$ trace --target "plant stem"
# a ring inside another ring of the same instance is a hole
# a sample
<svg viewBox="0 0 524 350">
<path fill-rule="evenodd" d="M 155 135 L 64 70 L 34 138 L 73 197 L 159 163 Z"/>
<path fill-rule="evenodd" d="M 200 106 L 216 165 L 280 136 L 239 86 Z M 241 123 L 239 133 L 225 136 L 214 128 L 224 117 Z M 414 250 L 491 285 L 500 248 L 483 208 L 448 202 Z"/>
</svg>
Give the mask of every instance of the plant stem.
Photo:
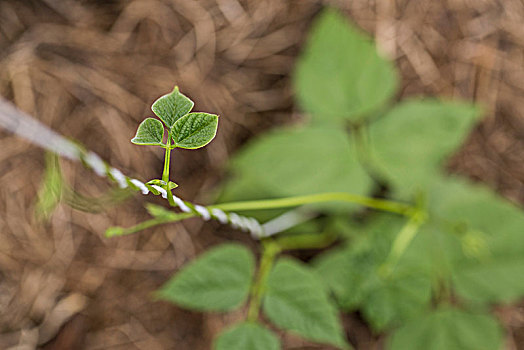
<svg viewBox="0 0 524 350">
<path fill-rule="evenodd" d="M 151 227 L 166 223 L 170 223 L 178 221 L 195 216 L 195 214 L 191 213 L 179 213 L 175 216 L 163 218 L 155 218 L 148 220 L 142 222 L 134 226 L 126 228 L 122 228 L 118 233 L 114 233 L 113 236 L 122 236 L 132 234 L 136 232 L 144 230 Z"/>
<path fill-rule="evenodd" d="M 398 234 L 393 242 L 392 247 L 390 253 L 387 258 L 382 267 L 382 271 L 387 275 L 391 272 L 397 263 L 400 259 L 407 248 L 416 235 L 421 225 L 427 220 L 427 215 L 423 210 L 419 210 L 414 213 Z"/>
<path fill-rule="evenodd" d="M 171 137 L 170 133 L 168 133 L 167 144 L 166 142 L 165 153 L 165 158 L 162 179 L 166 184 L 166 185 L 165 189 L 168 190 L 168 186 L 167 184 L 169 181 L 170 162 L 171 144 Z"/>
<path fill-rule="evenodd" d="M 275 257 L 280 253 L 281 249 L 275 242 L 266 240 L 267 241 L 262 241 L 263 247 L 262 255 L 257 275 L 256 280 L 251 289 L 251 294 L 249 307 L 248 311 L 247 320 L 251 322 L 256 322 L 258 318 L 262 299 L 265 292 L 268 277 L 275 261 Z"/>
<path fill-rule="evenodd" d="M 384 177 L 372 155 L 370 149 L 367 131 L 367 125 L 363 123 L 356 125 L 350 125 L 350 129 L 353 136 L 352 138 L 354 143 L 358 159 L 359 159 L 360 163 L 371 178 L 379 185 L 386 185 L 387 181 Z"/>
<path fill-rule="evenodd" d="M 414 211 L 413 207 L 407 204 L 393 201 L 368 197 L 354 194 L 339 192 L 333 192 L 331 193 L 324 193 L 284 198 L 277 199 L 234 202 L 227 203 L 211 206 L 208 208 L 215 208 L 227 211 L 257 210 L 284 208 L 298 206 L 308 204 L 324 202 L 332 202 L 336 201 L 354 203 L 379 210 L 386 211 L 403 215 L 411 216 Z"/>
<path fill-rule="evenodd" d="M 169 205 L 173 207 L 176 207 L 176 203 L 175 203 L 172 195 L 168 195 L 167 198 Z M 168 186 L 167 184 L 165 190 L 169 192 L 167 193 L 171 193 L 171 189 L 170 191 Z"/>
</svg>

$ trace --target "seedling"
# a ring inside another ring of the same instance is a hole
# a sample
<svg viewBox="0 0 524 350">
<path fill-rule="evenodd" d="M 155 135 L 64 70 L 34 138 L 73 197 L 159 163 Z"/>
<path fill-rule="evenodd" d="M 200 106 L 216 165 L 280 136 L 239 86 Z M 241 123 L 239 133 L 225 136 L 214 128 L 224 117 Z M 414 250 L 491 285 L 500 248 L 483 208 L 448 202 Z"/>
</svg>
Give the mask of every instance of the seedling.
<svg viewBox="0 0 524 350">
<path fill-rule="evenodd" d="M 147 182 L 147 184 L 159 186 L 170 192 L 179 185 L 169 180 L 169 176 L 171 152 L 174 148 L 193 149 L 197 149 L 205 146 L 215 137 L 218 125 L 218 116 L 206 113 L 190 113 L 194 105 L 193 101 L 179 92 L 178 86 L 175 86 L 174 90 L 170 93 L 161 97 L 153 103 L 152 110 L 160 120 L 152 118 L 146 118 L 139 126 L 136 135 L 130 142 L 139 145 L 146 145 L 159 146 L 165 149 L 165 158 L 162 179 L 154 179 Z M 164 143 L 165 130 L 167 129 L 167 138 Z"/>
</svg>

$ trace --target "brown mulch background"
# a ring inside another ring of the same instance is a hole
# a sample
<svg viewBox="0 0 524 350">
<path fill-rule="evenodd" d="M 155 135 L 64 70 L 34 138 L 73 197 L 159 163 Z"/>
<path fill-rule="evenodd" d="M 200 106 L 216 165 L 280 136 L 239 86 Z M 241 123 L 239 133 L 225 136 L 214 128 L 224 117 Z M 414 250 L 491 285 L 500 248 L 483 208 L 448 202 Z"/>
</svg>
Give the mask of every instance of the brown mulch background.
<svg viewBox="0 0 524 350">
<path fill-rule="evenodd" d="M 178 192 L 183 198 L 206 203 L 222 177 L 229 156 L 250 137 L 273 126 L 299 119 L 290 88 L 290 75 L 312 19 L 326 3 L 338 5 L 357 24 L 376 38 L 380 50 L 397 63 L 403 80 L 400 97 L 421 94 L 462 98 L 479 102 L 486 109 L 486 116 L 451 163 L 449 169 L 483 182 L 514 201 L 524 203 L 524 8 L 523 0 L 378 0 L 374 1 L 252 0 L 136 0 L 132 1 L 70 0 L 0 0 L 0 94 L 60 133 L 75 138 L 129 174 L 143 179 L 156 178 L 162 169 L 162 152 L 129 144 L 139 122 L 150 114 L 150 103 L 177 84 L 196 102 L 196 109 L 221 114 L 220 130 L 211 148 L 174 154 L 173 177 L 181 186 Z M 211 245 L 230 239 L 249 241 L 244 235 L 220 225 L 193 220 L 118 239 L 104 239 L 105 228 L 114 225 L 130 226 L 146 218 L 142 196 L 102 213 L 83 213 L 61 204 L 47 225 L 34 221 L 34 202 L 44 169 L 43 151 L 0 130 L 0 349 L 209 349 L 214 334 L 241 316 L 243 311 L 230 315 L 206 315 L 185 311 L 163 302 L 152 302 L 149 294 L 169 278 L 173 271 Z M 496 309 L 508 332 L 506 349 L 524 349 L 524 306 L 520 304 Z M 82 193 L 99 195 L 108 189 L 108 184 L 77 165 L 62 162 L 68 180 Z M 372 335 L 356 314 L 345 317 L 349 337 L 357 349 L 381 349 L 384 337 Z M 325 349 L 287 336 L 284 341 L 287 349 Z"/>
</svg>

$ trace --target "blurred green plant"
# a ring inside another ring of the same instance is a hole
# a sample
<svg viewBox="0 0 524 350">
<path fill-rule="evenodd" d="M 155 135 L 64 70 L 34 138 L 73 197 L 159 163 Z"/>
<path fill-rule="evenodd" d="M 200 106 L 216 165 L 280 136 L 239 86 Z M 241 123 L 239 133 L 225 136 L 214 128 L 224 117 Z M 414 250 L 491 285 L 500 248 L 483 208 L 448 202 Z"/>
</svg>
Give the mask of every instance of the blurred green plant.
<svg viewBox="0 0 524 350">
<path fill-rule="evenodd" d="M 63 176 L 59 161 L 59 157 L 55 154 L 51 152 L 47 152 L 45 158 L 45 171 L 35 208 L 35 216 L 38 221 L 46 223 L 61 201 L 73 208 L 86 212 L 97 213 L 105 211 L 108 207 L 112 206 L 129 198 L 132 193 L 119 188 L 112 188 L 101 196 L 95 197 L 87 196 L 78 192 L 67 183 Z"/>
<path fill-rule="evenodd" d="M 216 205 L 205 207 L 183 201 L 170 192 L 178 186 L 169 177 L 171 150 L 178 148 L 193 149 L 205 146 L 215 137 L 219 116 L 205 113 L 191 113 L 194 103 L 176 88 L 155 102 L 151 108 L 159 119 L 147 118 L 140 125 L 132 142 L 141 145 L 160 146 L 166 150 L 162 178 L 143 183 L 107 166 L 94 154 L 75 149 L 77 156 L 100 175 L 107 175 L 122 187 L 161 195 L 183 211 L 179 214 L 151 203 L 146 208 L 154 218 L 130 228 L 113 227 L 107 230 L 107 237 L 129 234 L 146 228 L 195 216 L 215 219 L 250 231 L 260 242 L 261 251 L 258 264 L 254 254 L 244 246 L 230 243 L 215 247 L 185 266 L 155 293 L 155 297 L 189 309 L 210 312 L 232 311 L 246 306 L 246 319 L 219 334 L 214 344 L 215 350 L 275 350 L 281 347 L 278 337 L 261 320 L 260 312 L 274 326 L 312 341 L 344 349 L 350 349 L 340 319 L 340 312 L 360 311 L 375 332 L 389 332 L 387 347 L 392 350 L 429 348 L 434 350 L 471 349 L 497 350 L 502 346 L 503 329 L 489 309 L 493 304 L 513 302 L 524 296 L 524 279 L 520 277 L 524 267 L 524 214 L 520 208 L 502 198 L 486 187 L 446 173 L 444 162 L 462 143 L 480 116 L 480 110 L 472 104 L 430 99 L 413 98 L 392 104 L 398 83 L 394 66 L 379 56 L 372 41 L 333 9 L 327 9 L 316 20 L 294 76 L 297 101 L 311 118 L 301 125 L 284 127 L 271 131 L 252 141 L 230 161 L 231 180 L 224 185 Z M 63 196 L 66 188 L 55 158 L 48 158 L 48 166 L 38 208 L 42 217 L 47 217 Z M 300 249 L 324 249 L 308 264 L 281 253 Z M 237 211 L 266 222 L 260 229 L 258 221 L 226 211 Z"/>
<path fill-rule="evenodd" d="M 481 115 L 479 108 L 467 103 L 432 99 L 412 98 L 392 104 L 397 85 L 397 75 L 393 66 L 378 55 L 371 40 L 357 30 L 337 11 L 328 9 L 321 14 L 315 23 L 303 53 L 298 62 L 294 80 L 297 101 L 310 118 L 303 125 L 284 127 L 267 133 L 249 143 L 230 162 L 231 179 L 224 187 L 218 198 L 223 201 L 299 196 L 329 192 L 348 192 L 363 196 L 376 194 L 411 206 L 402 216 L 336 203 L 308 205 L 308 211 L 322 215 L 272 240 L 272 244 L 296 242 L 305 237 L 323 237 L 328 233 L 339 243 L 335 248 L 322 252 L 308 266 L 290 259 L 279 260 L 269 274 L 269 281 L 279 281 L 277 295 L 288 299 L 269 311 L 267 306 L 262 307 L 267 317 L 280 328 L 290 329 L 311 340 L 341 346 L 340 326 L 336 321 L 312 310 L 330 311 L 329 301 L 315 296 L 324 292 L 323 283 L 342 312 L 360 311 L 375 332 L 390 332 L 387 349 L 501 349 L 503 336 L 502 326 L 490 312 L 491 305 L 516 301 L 524 296 L 524 278 L 520 277 L 524 268 L 524 215 L 521 209 L 486 187 L 446 173 L 444 163 L 461 145 Z M 272 284 L 267 282 L 264 302 L 271 304 Z M 300 326 L 274 319 L 276 314 L 287 320 L 297 316 Z M 292 248 L 319 248 L 318 244 L 291 244 Z M 266 214 L 249 210 L 250 215 L 263 219 Z M 326 328 L 322 336 L 314 335 L 321 327 L 319 323 Z M 316 233 L 300 233 L 311 229 Z"/>
</svg>

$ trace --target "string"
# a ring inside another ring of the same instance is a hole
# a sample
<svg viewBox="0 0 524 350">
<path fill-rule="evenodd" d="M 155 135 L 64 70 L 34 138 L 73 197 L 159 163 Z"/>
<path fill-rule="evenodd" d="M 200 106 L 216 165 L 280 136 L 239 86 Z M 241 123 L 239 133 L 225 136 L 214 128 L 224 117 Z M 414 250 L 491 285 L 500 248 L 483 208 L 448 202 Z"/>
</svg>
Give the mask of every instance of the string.
<svg viewBox="0 0 524 350">
<path fill-rule="evenodd" d="M 135 191 L 139 191 L 144 195 L 151 193 L 155 195 L 160 195 L 171 204 L 177 206 L 182 212 L 194 214 L 206 220 L 214 219 L 223 224 L 229 224 L 233 227 L 250 233 L 254 239 L 259 239 L 265 236 L 263 226 L 255 219 L 239 215 L 233 212 L 229 213 L 217 208 L 210 209 L 205 206 L 191 203 L 176 196 L 171 191 L 156 185 L 151 185 L 127 176 L 120 170 L 111 166 L 95 153 L 87 150 L 57 133 L 27 114 L 19 110 L 0 97 L 0 126 L 13 133 L 41 147 L 74 161 L 79 161 L 99 176 L 106 177 L 117 184 L 122 189 L 129 188 Z"/>
</svg>

